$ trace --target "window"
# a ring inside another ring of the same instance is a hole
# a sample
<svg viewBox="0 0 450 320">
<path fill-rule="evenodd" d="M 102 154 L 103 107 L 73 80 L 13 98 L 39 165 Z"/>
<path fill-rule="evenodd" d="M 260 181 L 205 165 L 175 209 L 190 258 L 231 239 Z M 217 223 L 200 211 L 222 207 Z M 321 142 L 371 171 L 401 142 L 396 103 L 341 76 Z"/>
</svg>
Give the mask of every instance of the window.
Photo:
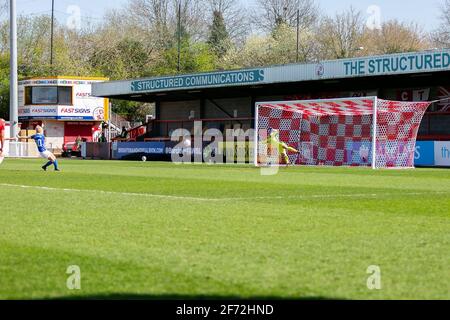
<svg viewBox="0 0 450 320">
<path fill-rule="evenodd" d="M 58 104 L 61 105 L 72 105 L 72 87 L 58 87 Z"/>
<path fill-rule="evenodd" d="M 57 104 L 62 105 L 72 105 L 72 87 L 43 86 L 38 87 L 26 87 L 25 92 L 25 105 L 55 105 Z"/>
<path fill-rule="evenodd" d="M 32 89 L 31 97 L 32 95 L 32 104 L 57 104 L 58 102 L 58 88 L 56 87 L 36 87 Z"/>
<path fill-rule="evenodd" d="M 25 87 L 25 105 L 31 105 L 32 103 L 31 91 L 32 87 Z"/>
</svg>

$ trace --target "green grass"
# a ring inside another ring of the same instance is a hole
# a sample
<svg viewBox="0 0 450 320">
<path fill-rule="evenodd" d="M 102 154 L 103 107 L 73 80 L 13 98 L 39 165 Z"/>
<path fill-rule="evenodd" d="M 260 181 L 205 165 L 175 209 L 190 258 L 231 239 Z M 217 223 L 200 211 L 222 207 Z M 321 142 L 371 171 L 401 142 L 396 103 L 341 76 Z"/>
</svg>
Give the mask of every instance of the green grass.
<svg viewBox="0 0 450 320">
<path fill-rule="evenodd" d="M 7 160 L 0 167 L 0 299 L 113 298 L 231 298 L 356 299 L 450 299 L 450 171 L 426 169 L 397 171 L 339 168 L 284 168 L 276 176 L 261 176 L 258 168 L 238 166 L 177 166 L 166 163 L 61 161 L 62 173 L 40 172 L 40 160 Z M 77 264 L 81 269 L 82 290 L 69 291 L 66 286 L 66 268 Z M 371 265 L 380 266 L 382 274 L 382 289 L 373 291 L 367 289 L 367 268 Z M 23 188 L 18 185 L 50 187 L 54 189 Z"/>
</svg>

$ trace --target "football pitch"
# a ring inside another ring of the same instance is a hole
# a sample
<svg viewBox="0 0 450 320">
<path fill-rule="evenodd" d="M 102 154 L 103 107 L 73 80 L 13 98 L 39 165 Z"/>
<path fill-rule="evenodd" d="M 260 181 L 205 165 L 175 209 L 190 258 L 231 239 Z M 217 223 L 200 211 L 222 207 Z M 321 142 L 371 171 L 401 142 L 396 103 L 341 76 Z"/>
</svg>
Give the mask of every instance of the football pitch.
<svg viewBox="0 0 450 320">
<path fill-rule="evenodd" d="M 0 299 L 145 299 L 190 298 L 321 299 L 450 299 L 450 170 L 424 169 L 398 171 L 340 168 L 282 168 L 276 176 L 262 176 L 259 169 L 249 166 L 172 165 L 168 163 L 61 160 L 61 173 L 41 171 L 41 160 L 6 160 L 0 167 Z M 79 266 L 81 290 L 70 290 L 67 285 L 69 266 Z M 382 288 L 370 290 L 367 284 L 374 266 L 380 271 L 377 276 Z"/>
</svg>

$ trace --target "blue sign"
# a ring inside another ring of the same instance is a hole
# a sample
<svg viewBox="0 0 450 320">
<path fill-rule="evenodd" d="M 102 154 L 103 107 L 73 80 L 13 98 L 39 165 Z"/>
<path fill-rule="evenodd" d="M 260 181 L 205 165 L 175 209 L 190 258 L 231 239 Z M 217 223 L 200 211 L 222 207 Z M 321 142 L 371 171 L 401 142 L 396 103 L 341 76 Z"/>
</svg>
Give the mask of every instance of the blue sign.
<svg viewBox="0 0 450 320">
<path fill-rule="evenodd" d="M 248 84 L 262 82 L 265 78 L 263 69 L 257 69 L 253 70 L 247 70 L 227 72 L 190 75 L 179 76 L 159 78 L 131 81 L 131 92 L 145 92 L 158 91 L 172 89 L 177 89 L 201 87 L 206 87 L 221 86 L 241 84 Z"/>
<path fill-rule="evenodd" d="M 94 121 L 98 121 L 100 120 L 96 119 L 92 116 L 59 116 L 55 118 L 58 120 L 87 120 Z M 39 117 L 33 117 L 36 118 L 41 118 Z"/>
<path fill-rule="evenodd" d="M 178 155 L 182 153 L 203 156 L 203 148 L 209 143 L 203 142 L 201 147 L 196 148 L 188 147 L 190 148 L 180 147 L 178 142 L 117 142 L 113 144 L 113 158 L 119 160 L 139 160 L 143 155 L 153 159 L 166 160 L 170 160 L 173 153 Z"/>
<path fill-rule="evenodd" d="M 121 159 L 128 156 L 133 155 L 165 155 L 165 146 L 166 146 L 164 142 L 119 142 L 113 145 L 113 159 Z"/>
<path fill-rule="evenodd" d="M 435 142 L 433 141 L 418 141 L 416 145 L 415 156 L 415 165 L 418 166 L 434 166 L 435 164 Z"/>
</svg>

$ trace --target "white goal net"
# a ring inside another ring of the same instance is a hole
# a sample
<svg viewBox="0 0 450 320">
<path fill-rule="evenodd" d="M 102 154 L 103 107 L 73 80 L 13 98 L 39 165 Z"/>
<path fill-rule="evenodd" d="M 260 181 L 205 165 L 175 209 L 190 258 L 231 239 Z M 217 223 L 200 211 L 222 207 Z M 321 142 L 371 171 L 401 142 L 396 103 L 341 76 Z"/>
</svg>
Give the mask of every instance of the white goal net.
<svg viewBox="0 0 450 320">
<path fill-rule="evenodd" d="M 374 168 L 409 168 L 414 167 L 414 155 L 417 136 L 421 121 L 431 102 L 403 102 L 383 100 L 373 97 L 320 100 L 272 102 L 256 103 L 256 124 L 255 165 L 291 164 L 316 166 L 320 165 L 331 166 L 370 166 Z M 273 131 L 277 134 L 272 137 Z"/>
</svg>

